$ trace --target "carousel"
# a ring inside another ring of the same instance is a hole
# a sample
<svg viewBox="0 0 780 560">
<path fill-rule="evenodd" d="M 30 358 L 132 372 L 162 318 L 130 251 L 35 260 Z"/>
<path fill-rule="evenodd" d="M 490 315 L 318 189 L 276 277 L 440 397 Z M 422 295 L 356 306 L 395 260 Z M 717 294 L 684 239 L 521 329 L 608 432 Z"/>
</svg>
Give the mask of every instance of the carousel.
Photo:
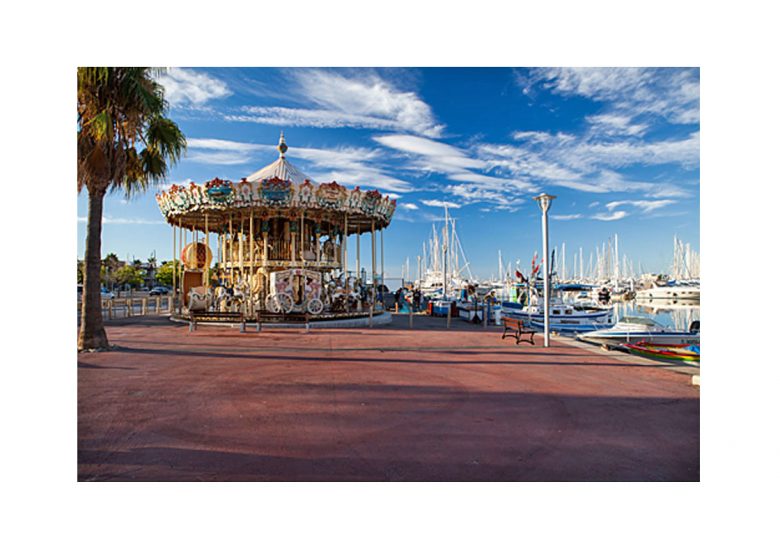
<svg viewBox="0 0 780 560">
<path fill-rule="evenodd" d="M 336 182 L 316 184 L 286 159 L 287 146 L 282 133 L 278 146 L 279 156 L 276 161 L 238 182 L 216 178 L 203 184 L 175 185 L 157 195 L 157 201 L 164 218 L 173 228 L 173 255 L 181 255 L 174 272 L 174 293 L 180 293 L 176 306 L 176 316 L 185 319 L 197 313 L 217 318 L 241 316 L 243 320 L 260 322 L 304 316 L 308 320 L 334 320 L 379 314 L 376 295 L 385 278 L 377 270 L 377 233 L 380 238 L 383 268 L 383 231 L 390 223 L 397 202 L 375 190 L 348 189 Z M 363 234 L 371 234 L 370 276 L 360 261 L 360 239 Z M 348 236 L 356 236 L 355 270 L 348 270 Z"/>
</svg>

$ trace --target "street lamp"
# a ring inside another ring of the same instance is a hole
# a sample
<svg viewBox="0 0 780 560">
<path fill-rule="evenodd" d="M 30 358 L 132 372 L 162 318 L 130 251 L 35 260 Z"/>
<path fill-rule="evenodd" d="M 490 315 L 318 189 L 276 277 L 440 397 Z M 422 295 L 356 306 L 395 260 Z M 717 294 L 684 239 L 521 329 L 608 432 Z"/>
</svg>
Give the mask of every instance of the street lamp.
<svg viewBox="0 0 780 560">
<path fill-rule="evenodd" d="M 549 334 L 549 265 L 548 242 L 548 211 L 555 196 L 544 193 L 534 198 L 542 211 L 543 260 L 544 264 L 544 347 L 549 347 L 550 343 Z"/>
</svg>

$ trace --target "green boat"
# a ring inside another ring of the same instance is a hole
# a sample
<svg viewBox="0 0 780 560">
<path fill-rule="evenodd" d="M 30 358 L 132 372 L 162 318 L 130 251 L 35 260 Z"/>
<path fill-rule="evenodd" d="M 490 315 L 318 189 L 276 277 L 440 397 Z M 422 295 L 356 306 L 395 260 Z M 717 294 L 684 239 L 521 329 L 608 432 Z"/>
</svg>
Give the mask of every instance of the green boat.
<svg viewBox="0 0 780 560">
<path fill-rule="evenodd" d="M 700 361 L 700 345 L 656 345 L 639 342 L 634 344 L 626 344 L 622 345 L 627 351 L 633 354 L 651 358 L 698 364 Z"/>
</svg>

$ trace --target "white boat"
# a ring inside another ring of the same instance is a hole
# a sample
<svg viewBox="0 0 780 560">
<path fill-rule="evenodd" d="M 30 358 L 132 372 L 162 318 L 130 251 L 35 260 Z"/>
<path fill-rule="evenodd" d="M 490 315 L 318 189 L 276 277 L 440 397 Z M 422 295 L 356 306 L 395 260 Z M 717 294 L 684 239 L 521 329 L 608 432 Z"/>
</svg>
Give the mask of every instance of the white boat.
<svg viewBox="0 0 780 560">
<path fill-rule="evenodd" d="M 648 289 L 636 292 L 636 300 L 700 300 L 700 288 L 696 286 L 686 285 L 672 285 L 670 286 L 658 286 Z"/>
<path fill-rule="evenodd" d="M 614 311 L 611 307 L 583 308 L 563 302 L 560 298 L 551 298 L 549 320 L 550 329 L 554 331 L 578 332 L 604 328 L 612 324 Z M 543 328 L 544 322 L 544 313 L 543 304 L 541 298 L 538 302 L 529 306 L 523 307 L 518 303 L 510 302 L 502 302 L 501 307 L 502 315 L 525 320 L 537 328 Z"/>
<path fill-rule="evenodd" d="M 610 346 L 614 346 L 627 343 L 645 342 L 651 344 L 664 345 L 687 344 L 699 344 L 700 339 L 699 332 L 699 321 L 694 321 L 688 331 L 678 331 L 669 329 L 646 317 L 627 316 L 621 319 L 612 327 L 579 334 L 577 338 L 583 341 Z"/>
<path fill-rule="evenodd" d="M 502 310 L 501 304 L 486 304 L 481 301 L 476 302 L 459 300 L 456 305 L 457 305 L 458 314 L 461 319 L 471 322 L 475 322 L 482 323 L 484 320 L 484 314 L 486 307 L 488 310 L 488 321 L 496 317 L 496 313 Z"/>
</svg>

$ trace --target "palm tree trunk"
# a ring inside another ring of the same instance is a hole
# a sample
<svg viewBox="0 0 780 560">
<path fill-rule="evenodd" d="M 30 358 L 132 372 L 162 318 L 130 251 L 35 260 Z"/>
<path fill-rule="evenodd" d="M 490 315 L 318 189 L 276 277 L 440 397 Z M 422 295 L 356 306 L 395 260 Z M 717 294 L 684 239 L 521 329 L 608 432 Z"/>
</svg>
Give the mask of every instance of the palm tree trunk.
<svg viewBox="0 0 780 560">
<path fill-rule="evenodd" d="M 101 237 L 103 200 L 105 193 L 105 189 L 95 189 L 95 191 L 89 190 L 88 226 L 86 240 L 85 268 L 81 317 L 81 323 L 78 339 L 78 350 L 109 349 L 108 339 L 103 325 L 102 314 L 102 305 L 100 288 L 101 282 Z"/>
</svg>

